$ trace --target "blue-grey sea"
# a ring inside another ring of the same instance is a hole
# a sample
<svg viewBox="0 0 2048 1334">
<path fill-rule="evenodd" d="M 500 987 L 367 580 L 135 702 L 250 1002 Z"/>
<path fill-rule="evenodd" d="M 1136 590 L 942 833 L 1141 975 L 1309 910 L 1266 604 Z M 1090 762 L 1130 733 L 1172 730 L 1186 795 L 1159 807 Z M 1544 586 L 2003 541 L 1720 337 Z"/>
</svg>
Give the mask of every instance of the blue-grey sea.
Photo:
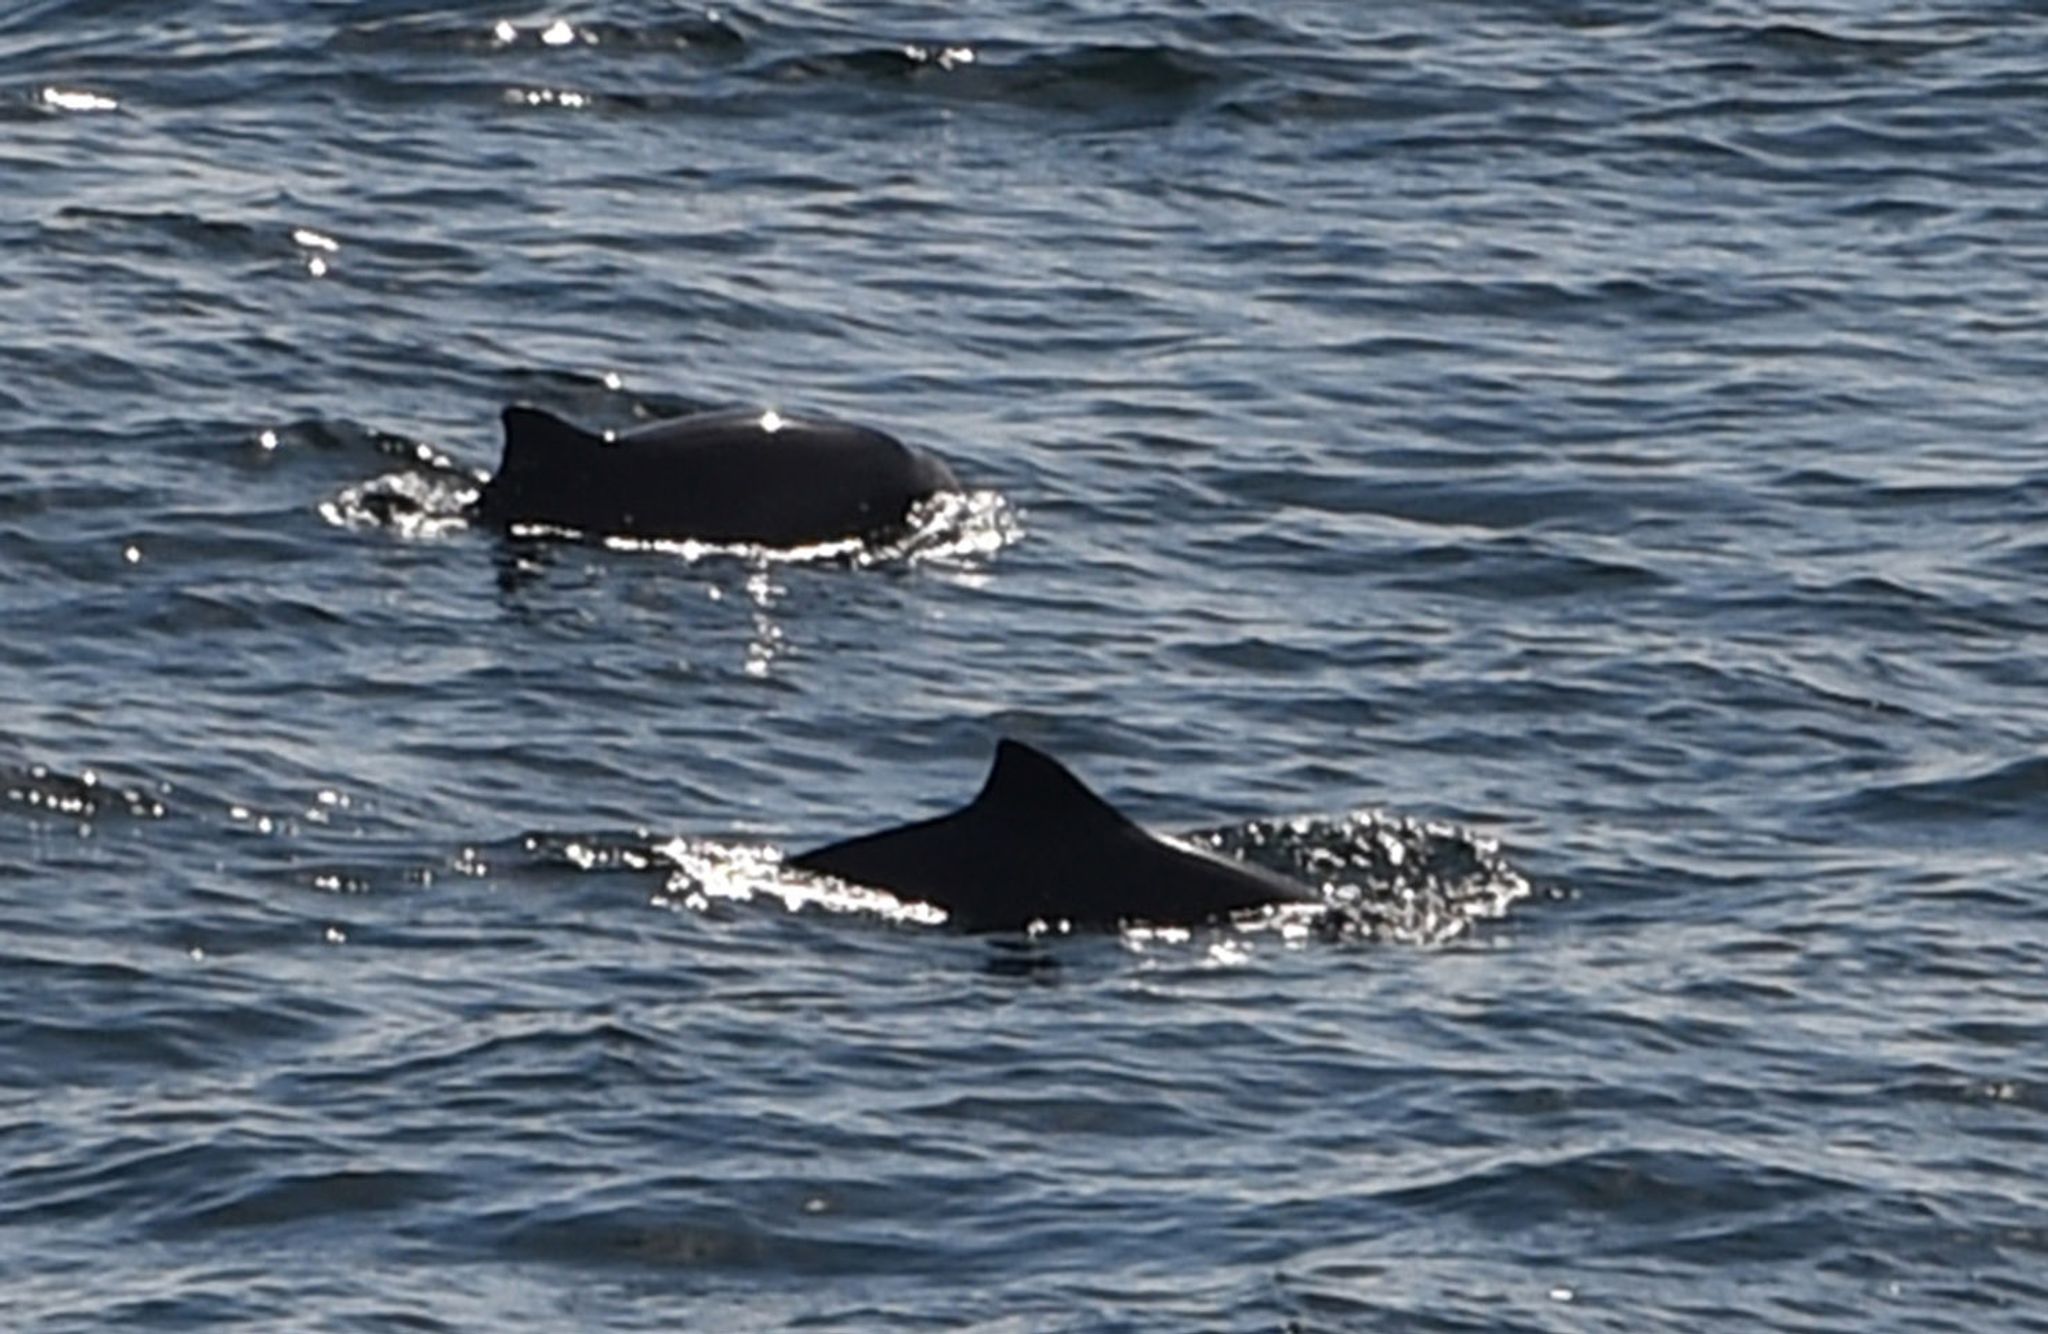
<svg viewBox="0 0 2048 1334">
<path fill-rule="evenodd" d="M 1414 5 L 1226 0 L 561 0 L 17 0 L 0 6 L 0 1328 L 11 1330 L 2048 1331 L 2048 12 L 2032 0 L 1458 0 Z M 708 405 L 825 413 L 880 427 L 948 459 L 966 489 L 893 544 L 792 552 L 501 535 L 463 518 L 515 401 L 610 430 Z M 1049 749 L 1131 817 L 1313 879 L 1333 905 L 1319 921 L 978 935 L 780 864 L 803 848 L 957 807 L 1006 735 Z"/>
</svg>

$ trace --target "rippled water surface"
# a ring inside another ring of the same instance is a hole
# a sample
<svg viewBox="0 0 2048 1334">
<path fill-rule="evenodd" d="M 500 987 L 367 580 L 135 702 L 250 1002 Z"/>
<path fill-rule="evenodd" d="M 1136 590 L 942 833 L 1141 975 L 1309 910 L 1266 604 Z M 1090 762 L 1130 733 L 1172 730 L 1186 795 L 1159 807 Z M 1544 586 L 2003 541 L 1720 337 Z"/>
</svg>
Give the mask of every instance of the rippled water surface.
<svg viewBox="0 0 2048 1334">
<path fill-rule="evenodd" d="M 15 1329 L 2048 1330 L 2048 528 L 2048 19 L 2023 3 L 1353 3 L 685 4 L 29 0 L 0 12 L 0 1325 Z M 883 427 L 947 458 L 971 491 L 893 550 L 782 554 L 500 538 L 461 517 L 515 400 L 608 428 L 715 403 L 827 412 Z M 1326 883 L 1357 930 L 1274 925 L 981 937 L 781 868 L 784 854 L 965 801 L 1001 734 L 1050 748 L 1134 818 Z"/>
</svg>

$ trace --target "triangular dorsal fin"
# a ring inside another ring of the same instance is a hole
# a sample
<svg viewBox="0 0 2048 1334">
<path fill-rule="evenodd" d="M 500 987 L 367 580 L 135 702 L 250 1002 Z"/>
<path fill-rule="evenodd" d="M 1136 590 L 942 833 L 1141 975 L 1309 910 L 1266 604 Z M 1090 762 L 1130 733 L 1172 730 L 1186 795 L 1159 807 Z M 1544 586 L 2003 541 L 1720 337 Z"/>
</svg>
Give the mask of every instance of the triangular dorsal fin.
<svg viewBox="0 0 2048 1334">
<path fill-rule="evenodd" d="M 1050 821 L 1110 821 L 1122 827 L 1132 822 L 1084 785 L 1074 774 L 1050 756 L 1022 742 L 1004 738 L 999 741 L 989 775 L 970 808 L 978 813 L 998 809 L 1006 815 Z"/>
<path fill-rule="evenodd" d="M 588 448 L 603 445 L 604 437 L 584 430 L 543 409 L 524 404 L 514 404 L 504 409 L 502 416 L 505 440 L 505 457 L 508 463 L 517 455 L 545 454 L 559 450 Z"/>
</svg>

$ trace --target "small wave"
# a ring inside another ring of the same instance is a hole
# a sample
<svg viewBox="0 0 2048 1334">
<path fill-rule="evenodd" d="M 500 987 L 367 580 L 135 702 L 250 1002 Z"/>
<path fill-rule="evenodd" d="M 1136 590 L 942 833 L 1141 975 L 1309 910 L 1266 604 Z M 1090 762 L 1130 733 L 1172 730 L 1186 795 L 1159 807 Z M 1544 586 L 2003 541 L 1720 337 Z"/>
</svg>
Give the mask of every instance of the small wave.
<svg viewBox="0 0 2048 1334">
<path fill-rule="evenodd" d="M 461 857 L 422 866 L 413 861 L 406 845 L 392 845 L 389 857 L 372 867 L 363 860 L 374 839 L 389 836 L 383 813 L 338 787 L 324 786 L 294 794 L 236 795 L 165 778 L 115 774 L 92 767 L 66 772 L 43 763 L 0 767 L 0 819 L 18 818 L 33 828 L 75 830 L 84 835 L 124 827 L 161 830 L 162 846 L 170 849 L 195 839 L 218 841 L 252 864 L 266 862 L 265 844 L 277 851 L 268 861 L 287 881 L 332 893 L 359 893 L 392 881 L 431 885 L 437 873 L 480 874 L 468 865 L 476 854 L 465 848 Z M 320 856 L 319 847 L 339 838 L 350 848 L 346 860 Z M 234 934 L 250 939 L 239 925 Z"/>
<path fill-rule="evenodd" d="M 637 24 L 600 20 L 576 23 L 564 18 L 524 21 L 502 18 L 456 24 L 439 15 L 359 22 L 339 27 L 327 42 L 331 51 L 395 57 L 414 54 L 437 56 L 449 54 L 498 55 L 528 59 L 537 53 L 578 49 L 606 54 L 669 55 L 679 52 L 732 52 L 747 45 L 746 21 L 728 7 Z"/>
<path fill-rule="evenodd" d="M 93 768 L 67 775 L 39 764 L 0 774 L 0 801 L 31 817 L 89 821 L 112 816 L 157 821 L 169 813 L 163 797 L 168 791 L 168 783 L 153 789 L 150 785 L 106 780 Z"/>
<path fill-rule="evenodd" d="M 524 835 L 518 846 L 530 864 L 538 868 L 569 869 L 581 872 L 641 872 L 656 868 L 664 850 L 662 846 L 649 845 L 644 839 L 620 839 L 606 836 L 538 832 Z"/>
<path fill-rule="evenodd" d="M 2001 567 L 2032 578 L 2048 576 L 2048 542 L 2016 542 L 1993 558 L 1993 563 Z"/>
<path fill-rule="evenodd" d="M 826 1201 L 812 1187 L 787 1189 L 789 1211 L 773 1218 L 761 1215 L 758 1207 L 705 1201 L 698 1192 L 679 1193 L 671 1182 L 637 1183 L 642 1200 L 612 1206 L 586 1197 L 546 1204 L 526 1213 L 480 1217 L 474 1228 L 502 1254 L 554 1264 L 623 1266 L 638 1274 L 653 1269 L 701 1271 L 769 1270 L 781 1275 L 872 1277 L 876 1273 L 896 1272 L 925 1260 L 925 1253 L 906 1244 L 864 1236 L 824 1234 L 813 1215 L 826 1213 Z"/>
<path fill-rule="evenodd" d="M 343 1169 L 334 1171 L 270 1175 L 231 1174 L 212 1186 L 198 1203 L 167 1222 L 178 1229 L 265 1227 L 315 1222 L 341 1216 L 395 1211 L 450 1197 L 454 1192 L 447 1182 L 436 1174 L 392 1169 L 372 1170 Z"/>
<path fill-rule="evenodd" d="M 1610 1216 L 1648 1228 L 1669 1227 L 1674 1221 L 1705 1215 L 1734 1219 L 1767 1211 L 1781 1213 L 1801 1204 L 1817 1212 L 1840 1205 L 1852 1189 L 1846 1182 L 1812 1173 L 1707 1153 L 1678 1150 L 1623 1150 L 1513 1159 L 1439 1181 L 1396 1189 L 1381 1197 L 1387 1202 L 1434 1212 L 1457 1211 L 1483 1216 L 1513 1216 L 1523 1227 L 1590 1216 Z"/>
<path fill-rule="evenodd" d="M 494 85 L 504 103 L 524 109 L 602 110 L 613 114 L 692 115 L 785 109 L 795 96 L 912 96 L 946 102 L 1079 116 L 1107 128 L 1166 122 L 1210 105 L 1253 75 L 1239 62 L 1174 44 L 1043 46 L 912 40 L 888 45 L 831 43 L 790 33 L 772 44 L 722 25 L 704 29 L 502 24 L 495 26 L 354 30 L 335 41 L 338 50 L 384 54 L 395 49 L 468 56 L 515 75 Z M 388 104 L 477 99 L 491 84 L 480 66 L 455 75 L 438 66 L 430 69 L 358 71 L 348 82 L 355 95 Z M 647 63 L 652 54 L 673 58 L 679 52 L 701 64 L 697 77 L 681 83 Z"/>
<path fill-rule="evenodd" d="M 1096 121 L 1153 123 L 1199 107 L 1231 86 L 1238 76 L 1232 65 L 1218 58 L 1172 45 L 1083 45 L 1055 48 L 908 43 L 903 45 L 785 56 L 758 65 L 747 71 L 753 79 L 774 85 L 809 84 L 917 89 L 918 93 L 947 100 L 1085 116 Z"/>
<path fill-rule="evenodd" d="M 189 257 L 228 261 L 286 257 L 294 253 L 289 229 L 261 225 L 229 217 L 214 216 L 177 209 L 138 210 L 75 204 L 61 207 L 41 226 L 40 241 L 55 252 L 154 258 Z"/>
<path fill-rule="evenodd" d="M 1810 68 L 1850 68 L 1870 65 L 1885 66 L 1901 64 L 1948 48 L 1956 43 L 1914 38 L 1845 34 L 1802 23 L 1774 22 L 1738 30 L 1732 40 L 1738 47 L 1796 61 Z"/>
<path fill-rule="evenodd" d="M 1945 778 L 1869 787 L 1844 803 L 1852 812 L 1887 821 L 1923 822 L 1945 828 L 1957 821 L 1980 825 L 1984 820 L 2027 822 L 2048 830 L 2048 756 L 2032 756 L 1986 770 Z"/>
<path fill-rule="evenodd" d="M 1515 540 L 1498 540 L 1482 544 L 1438 544 L 1403 553 L 1399 563 L 1415 572 L 1392 577 L 1389 585 L 1431 593 L 1479 598 L 1491 601 L 1598 596 L 1616 597 L 1659 589 L 1669 584 L 1669 578 L 1640 564 L 1543 549 L 1538 544 Z"/>
</svg>

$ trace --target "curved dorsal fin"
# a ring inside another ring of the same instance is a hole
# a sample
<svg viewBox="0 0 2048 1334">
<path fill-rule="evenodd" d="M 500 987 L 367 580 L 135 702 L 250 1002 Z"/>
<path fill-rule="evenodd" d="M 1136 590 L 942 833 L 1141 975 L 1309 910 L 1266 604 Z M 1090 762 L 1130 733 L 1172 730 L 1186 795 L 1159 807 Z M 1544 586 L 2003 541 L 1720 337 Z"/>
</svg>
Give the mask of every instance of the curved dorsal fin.
<svg viewBox="0 0 2048 1334">
<path fill-rule="evenodd" d="M 997 810 L 1009 818 L 1063 822 L 1079 820 L 1131 825 L 1130 820 L 1089 789 L 1056 759 L 1024 743 L 1005 738 L 999 740 L 989 776 L 969 808 L 980 814 Z"/>
<path fill-rule="evenodd" d="M 564 448 L 586 448 L 604 444 L 603 437 L 584 430 L 546 410 L 522 403 L 505 407 L 502 416 L 507 458 L 517 453 L 547 452 Z"/>
</svg>

